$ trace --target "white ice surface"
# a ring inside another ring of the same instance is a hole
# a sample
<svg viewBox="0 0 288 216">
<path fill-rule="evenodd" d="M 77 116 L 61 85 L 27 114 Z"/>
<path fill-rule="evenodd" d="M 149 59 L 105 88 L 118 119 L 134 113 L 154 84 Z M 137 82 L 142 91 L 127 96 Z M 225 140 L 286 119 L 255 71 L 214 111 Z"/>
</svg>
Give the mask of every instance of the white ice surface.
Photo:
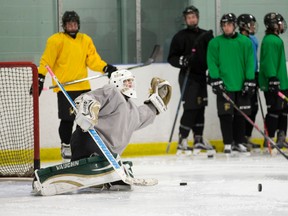
<svg viewBox="0 0 288 216">
<path fill-rule="evenodd" d="M 21 216 L 52 216 L 57 215 L 66 216 L 97 216 L 148 216 L 152 215 L 159 216 L 167 216 L 214 215 L 212 216 L 235 215 L 263 216 L 268 215 L 288 215 L 288 161 L 280 155 L 273 157 L 261 155 L 247 157 L 245 156 L 229 158 L 222 154 L 217 154 L 215 158 L 209 159 L 202 157 L 180 157 L 172 156 L 131 158 L 134 164 L 133 168 L 135 176 L 139 178 L 156 178 L 160 181 L 157 186 L 144 187 L 134 186 L 133 191 L 82 191 L 77 193 L 45 197 L 30 195 L 31 187 L 31 182 L 0 181 L 0 215 L 10 216 L 14 215 Z M 258 192 L 258 183 L 262 184 L 262 192 Z M 179 182 L 187 182 L 187 186 L 180 186 Z M 44 168 L 49 164 L 43 164 Z"/>
</svg>

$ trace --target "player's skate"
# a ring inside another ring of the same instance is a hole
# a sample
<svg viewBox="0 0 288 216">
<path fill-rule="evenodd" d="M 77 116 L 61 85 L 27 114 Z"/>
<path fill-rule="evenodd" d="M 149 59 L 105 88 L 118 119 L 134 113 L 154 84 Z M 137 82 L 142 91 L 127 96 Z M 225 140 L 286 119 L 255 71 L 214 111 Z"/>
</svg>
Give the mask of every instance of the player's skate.
<svg viewBox="0 0 288 216">
<path fill-rule="evenodd" d="M 232 146 L 232 153 L 235 155 L 239 154 L 247 156 L 250 156 L 251 155 L 250 152 L 247 151 L 247 149 L 243 144 L 239 143 L 234 143 Z"/>
<path fill-rule="evenodd" d="M 188 146 L 188 139 L 186 138 L 182 138 L 181 134 L 180 136 L 179 134 L 179 139 L 178 143 L 177 152 L 176 154 L 179 155 L 183 155 L 181 154 L 187 155 L 191 155 L 192 153 L 192 149 L 193 151 L 192 147 Z"/>
<path fill-rule="evenodd" d="M 261 147 L 260 145 L 253 142 L 252 142 L 250 137 L 246 137 L 246 142 L 242 144 L 247 148 L 247 151 L 256 153 L 260 153 L 261 151 Z"/>
<path fill-rule="evenodd" d="M 228 155 L 227 156 L 231 155 L 232 151 L 232 149 L 231 144 L 224 144 L 224 154 Z"/>
<path fill-rule="evenodd" d="M 70 144 L 68 144 L 62 143 L 61 146 L 61 153 L 62 159 L 66 162 L 68 162 L 71 158 L 71 149 Z"/>
<path fill-rule="evenodd" d="M 288 147 L 288 144 L 286 140 L 286 136 L 284 132 L 285 131 L 278 131 L 277 136 L 276 145 L 281 149 L 285 148 L 287 151 Z"/>
<path fill-rule="evenodd" d="M 200 153 L 204 153 L 209 157 L 215 157 L 213 156 L 217 153 L 216 152 L 212 145 L 203 139 L 203 137 L 201 136 L 196 135 L 194 138 L 194 142 L 193 155 L 196 156 L 202 154 Z"/>
</svg>

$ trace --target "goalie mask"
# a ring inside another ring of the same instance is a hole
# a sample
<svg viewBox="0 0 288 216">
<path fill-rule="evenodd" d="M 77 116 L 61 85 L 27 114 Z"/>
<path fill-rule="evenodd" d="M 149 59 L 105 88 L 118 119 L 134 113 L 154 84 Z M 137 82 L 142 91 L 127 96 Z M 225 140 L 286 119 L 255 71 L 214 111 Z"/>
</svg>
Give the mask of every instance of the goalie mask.
<svg viewBox="0 0 288 216">
<path fill-rule="evenodd" d="M 118 88 L 122 94 L 130 98 L 137 98 L 135 87 L 135 78 L 133 74 L 129 71 L 124 69 L 123 70 L 119 70 L 112 73 L 110 79 L 109 83 L 112 84 Z"/>
</svg>

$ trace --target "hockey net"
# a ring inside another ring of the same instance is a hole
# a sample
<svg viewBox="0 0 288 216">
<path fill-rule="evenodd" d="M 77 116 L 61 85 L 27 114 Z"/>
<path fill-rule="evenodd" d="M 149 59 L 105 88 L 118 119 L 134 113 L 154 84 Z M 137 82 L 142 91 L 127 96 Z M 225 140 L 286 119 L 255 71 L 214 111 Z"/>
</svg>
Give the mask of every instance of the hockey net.
<svg viewBox="0 0 288 216">
<path fill-rule="evenodd" d="M 39 149 L 39 126 L 38 93 L 38 72 L 37 68 L 34 64 L 27 62 L 0 62 L 0 177 L 32 177 L 35 169 L 40 168 Z M 33 95 L 30 95 L 30 87 L 33 82 Z"/>
</svg>

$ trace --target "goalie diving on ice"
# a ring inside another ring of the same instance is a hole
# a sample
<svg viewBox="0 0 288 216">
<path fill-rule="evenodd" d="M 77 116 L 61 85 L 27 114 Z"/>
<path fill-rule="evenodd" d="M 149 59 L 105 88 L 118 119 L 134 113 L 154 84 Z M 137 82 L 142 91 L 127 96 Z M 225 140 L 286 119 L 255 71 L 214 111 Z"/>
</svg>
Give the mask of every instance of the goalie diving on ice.
<svg viewBox="0 0 288 216">
<path fill-rule="evenodd" d="M 130 98 L 137 98 L 135 86 L 135 78 L 131 72 L 127 70 L 119 70 L 111 74 L 110 82 L 102 87 L 83 94 L 75 99 L 75 110 L 77 127 L 71 138 L 71 149 L 72 153 L 71 162 L 66 163 L 42 169 L 35 171 L 35 180 L 33 184 L 33 190 L 35 194 L 46 195 L 53 195 L 71 192 L 84 188 L 96 186 L 111 189 L 121 189 L 130 190 L 133 185 L 154 185 L 158 183 L 150 179 L 141 181 L 133 176 L 131 161 L 122 161 L 120 156 L 127 146 L 134 131 L 141 129 L 153 123 L 156 115 L 167 110 L 167 105 L 170 101 L 172 90 L 171 86 L 168 81 L 162 79 L 157 77 L 152 78 L 151 83 L 150 95 L 143 105 L 137 106 Z M 90 132 L 95 130 L 105 145 L 106 151 L 97 143 Z M 131 182 L 123 180 L 117 171 L 117 166 L 124 170 L 126 175 L 133 180 Z M 114 156 L 112 160 L 117 161 L 115 167 L 107 157 L 107 153 Z"/>
</svg>

